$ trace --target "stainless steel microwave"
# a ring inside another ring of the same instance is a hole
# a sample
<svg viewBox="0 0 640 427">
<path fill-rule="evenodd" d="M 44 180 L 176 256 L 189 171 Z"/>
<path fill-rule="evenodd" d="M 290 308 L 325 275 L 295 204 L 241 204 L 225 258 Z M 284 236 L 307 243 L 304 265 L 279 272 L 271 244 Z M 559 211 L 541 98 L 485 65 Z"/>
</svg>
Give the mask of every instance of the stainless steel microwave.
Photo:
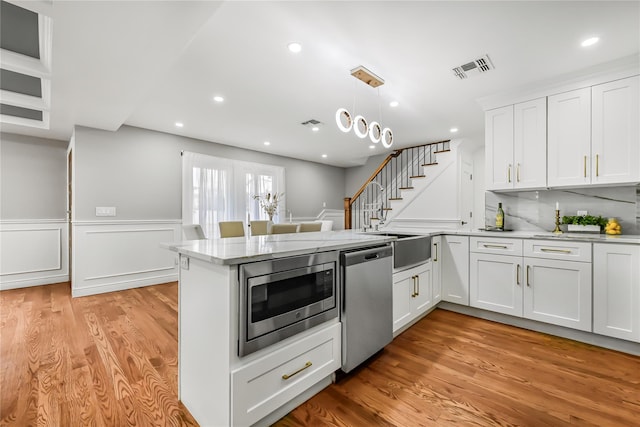
<svg viewBox="0 0 640 427">
<path fill-rule="evenodd" d="M 239 356 L 244 356 L 289 337 L 328 320 L 339 316 L 338 293 L 338 251 L 333 251 L 243 264 L 239 266 L 240 297 L 239 302 Z"/>
</svg>

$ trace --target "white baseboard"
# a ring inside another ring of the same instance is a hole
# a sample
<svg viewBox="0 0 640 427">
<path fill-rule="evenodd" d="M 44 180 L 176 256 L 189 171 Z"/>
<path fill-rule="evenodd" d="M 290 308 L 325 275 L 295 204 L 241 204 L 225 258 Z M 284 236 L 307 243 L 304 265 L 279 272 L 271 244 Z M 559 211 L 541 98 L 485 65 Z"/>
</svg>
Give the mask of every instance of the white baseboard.
<svg viewBox="0 0 640 427">
<path fill-rule="evenodd" d="M 180 220 L 154 221 L 106 221 L 76 222 L 72 224 L 73 230 L 72 257 L 73 261 L 72 276 L 72 297 L 84 296 L 164 283 L 178 280 L 177 254 L 160 247 L 161 243 L 177 241 L 181 239 Z"/>
<path fill-rule="evenodd" d="M 26 219 L 24 220 L 5 220 L 0 222 L 0 290 L 14 289 L 69 281 L 69 275 L 68 222 L 63 219 Z"/>
</svg>

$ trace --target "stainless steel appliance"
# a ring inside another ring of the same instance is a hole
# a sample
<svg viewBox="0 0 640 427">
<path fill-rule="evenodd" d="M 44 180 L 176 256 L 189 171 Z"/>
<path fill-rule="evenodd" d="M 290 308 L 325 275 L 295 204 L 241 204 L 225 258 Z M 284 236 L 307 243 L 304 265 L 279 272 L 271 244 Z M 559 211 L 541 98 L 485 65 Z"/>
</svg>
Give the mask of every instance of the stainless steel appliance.
<svg viewBox="0 0 640 427">
<path fill-rule="evenodd" d="M 391 342 L 393 338 L 392 325 L 392 249 L 390 245 L 380 247 L 376 247 L 341 253 L 341 270 L 342 294 L 341 311 L 342 333 L 342 370 L 347 373 Z"/>
<path fill-rule="evenodd" d="M 397 270 L 406 268 L 426 262 L 431 256 L 431 236 L 412 235 L 396 233 L 382 233 L 382 235 L 398 237 L 396 241 L 392 241 L 394 257 L 394 263 L 393 267 Z"/>
<path fill-rule="evenodd" d="M 334 251 L 244 264 L 239 266 L 240 297 L 239 302 L 240 321 L 239 326 L 239 355 L 244 356 L 326 321 L 339 316 L 338 285 L 338 252 Z"/>
</svg>

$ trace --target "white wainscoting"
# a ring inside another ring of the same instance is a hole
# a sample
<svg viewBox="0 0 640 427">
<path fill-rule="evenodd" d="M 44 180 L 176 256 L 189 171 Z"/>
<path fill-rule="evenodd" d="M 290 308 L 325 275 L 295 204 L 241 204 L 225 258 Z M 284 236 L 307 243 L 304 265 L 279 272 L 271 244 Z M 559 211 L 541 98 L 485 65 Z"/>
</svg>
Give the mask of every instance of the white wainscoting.
<svg viewBox="0 0 640 427">
<path fill-rule="evenodd" d="M 160 247 L 160 243 L 181 240 L 181 220 L 153 221 L 143 221 L 93 221 L 73 222 L 72 265 L 72 296 L 77 297 L 169 282 L 178 280 L 177 254 Z"/>
<path fill-rule="evenodd" d="M 5 220 L 0 222 L 0 290 L 20 288 L 69 281 L 68 234 L 68 223 L 63 219 L 30 219 L 28 220 Z"/>
</svg>

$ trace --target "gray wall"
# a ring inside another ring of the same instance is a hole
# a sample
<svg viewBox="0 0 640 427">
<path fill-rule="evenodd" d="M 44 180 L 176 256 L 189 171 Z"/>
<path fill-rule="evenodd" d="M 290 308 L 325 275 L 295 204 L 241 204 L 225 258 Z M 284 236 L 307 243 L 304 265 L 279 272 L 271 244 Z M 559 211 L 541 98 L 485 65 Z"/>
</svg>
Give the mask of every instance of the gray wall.
<svg viewBox="0 0 640 427">
<path fill-rule="evenodd" d="M 352 197 L 360 188 L 377 168 L 382 163 L 389 153 L 385 153 L 380 155 L 369 157 L 364 165 L 348 168 L 345 173 L 345 190 L 346 194 L 345 197 Z"/>
<path fill-rule="evenodd" d="M 12 134 L 2 133 L 0 137 L 0 219 L 5 220 L 30 219 L 66 219 L 66 152 L 67 142 Z"/>
<path fill-rule="evenodd" d="M 342 209 L 345 184 L 345 169 L 253 151 L 134 127 L 124 126 L 115 132 L 106 131 L 77 126 L 75 136 L 75 220 L 95 220 L 95 206 L 116 206 L 118 217 L 110 219 L 181 219 L 181 150 L 191 151 L 220 157 L 281 166 L 285 168 L 287 209 L 292 211 L 293 217 L 315 217 L 323 208 L 324 201 L 327 208 Z"/>
</svg>

